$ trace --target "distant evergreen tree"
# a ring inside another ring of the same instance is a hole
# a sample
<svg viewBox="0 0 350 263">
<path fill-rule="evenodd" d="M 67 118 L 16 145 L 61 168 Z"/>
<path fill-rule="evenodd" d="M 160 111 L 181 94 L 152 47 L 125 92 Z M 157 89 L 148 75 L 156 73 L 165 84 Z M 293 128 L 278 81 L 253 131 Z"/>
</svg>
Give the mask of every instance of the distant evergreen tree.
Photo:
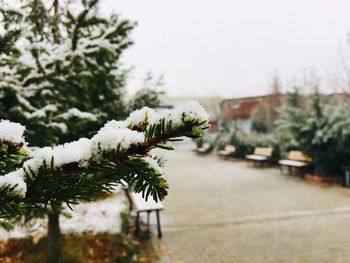
<svg viewBox="0 0 350 263">
<path fill-rule="evenodd" d="M 160 99 L 159 96 L 162 92 L 158 89 L 164 85 L 163 80 L 163 76 L 161 76 L 157 79 L 154 79 L 153 75 L 149 72 L 144 80 L 143 87 L 138 91 L 136 93 L 129 103 L 129 111 L 131 112 L 137 109 L 139 109 L 145 107 L 155 108 L 159 107 L 160 103 Z"/>
<path fill-rule="evenodd" d="M 252 131 L 258 132 L 261 133 L 267 133 L 269 130 L 269 110 L 267 105 L 265 104 L 267 103 L 261 103 L 255 107 L 252 111 L 250 117 L 252 125 Z"/>
<path fill-rule="evenodd" d="M 304 105 L 304 98 L 302 94 L 300 92 L 300 88 L 297 86 L 295 86 L 292 91 L 287 93 L 285 99 L 285 106 L 298 108 L 302 108 Z"/>
<path fill-rule="evenodd" d="M 257 132 L 266 133 L 272 132 L 275 129 L 274 124 L 277 118 L 279 113 L 279 109 L 281 105 L 281 98 L 282 94 L 281 90 L 282 88 L 282 84 L 279 75 L 275 71 L 271 81 L 271 90 L 269 95 L 262 99 L 258 105 L 252 110 L 250 118 L 252 123 L 252 130 Z"/>
<path fill-rule="evenodd" d="M 350 151 L 349 152 L 350 138 L 350 120 L 348 112 L 349 108 L 347 104 L 340 105 L 327 101 L 326 96 L 320 93 L 317 87 L 308 98 L 306 105 L 301 107 L 297 102 L 295 94 L 290 97 L 289 104 L 282 107 L 279 118 L 277 122 L 278 130 L 281 133 L 287 134 L 290 139 L 296 142 L 297 147 L 307 155 L 311 157 L 315 166 L 315 173 L 319 175 L 331 175 L 341 173 L 340 168 L 344 165 L 349 163 Z"/>
</svg>

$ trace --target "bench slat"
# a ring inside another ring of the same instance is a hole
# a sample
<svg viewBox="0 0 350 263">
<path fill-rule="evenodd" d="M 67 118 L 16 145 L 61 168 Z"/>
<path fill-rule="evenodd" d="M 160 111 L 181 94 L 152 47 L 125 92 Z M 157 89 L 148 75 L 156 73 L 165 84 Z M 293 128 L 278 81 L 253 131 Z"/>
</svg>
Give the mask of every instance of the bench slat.
<svg viewBox="0 0 350 263">
<path fill-rule="evenodd" d="M 150 195 L 147 201 L 143 198 L 141 193 L 137 193 L 133 192 L 131 194 L 132 200 L 135 206 L 137 212 L 147 211 L 162 210 L 164 209 L 164 207 L 161 201 L 155 202 L 153 198 Z"/>
<path fill-rule="evenodd" d="M 235 153 L 236 151 L 235 147 L 232 145 L 226 145 L 224 150 L 221 150 L 217 153 L 220 155 L 230 155 Z"/>
<path fill-rule="evenodd" d="M 300 161 L 290 160 L 281 160 L 280 159 L 279 164 L 288 166 L 301 167 L 308 166 L 308 163 Z"/>
<path fill-rule="evenodd" d="M 247 155 L 246 158 L 249 159 L 253 160 L 262 161 L 268 160 L 268 157 L 259 155 Z"/>
<path fill-rule="evenodd" d="M 228 152 L 231 152 L 232 153 L 236 151 L 236 150 L 235 146 L 231 145 L 226 145 L 224 150 Z"/>
<path fill-rule="evenodd" d="M 288 159 L 291 160 L 297 161 L 308 162 L 310 161 L 310 158 L 309 157 L 304 155 L 301 151 L 290 151 L 288 154 Z"/>
<path fill-rule="evenodd" d="M 273 149 L 270 147 L 256 147 L 254 150 L 254 155 L 259 155 L 269 157 L 271 157 Z"/>
</svg>

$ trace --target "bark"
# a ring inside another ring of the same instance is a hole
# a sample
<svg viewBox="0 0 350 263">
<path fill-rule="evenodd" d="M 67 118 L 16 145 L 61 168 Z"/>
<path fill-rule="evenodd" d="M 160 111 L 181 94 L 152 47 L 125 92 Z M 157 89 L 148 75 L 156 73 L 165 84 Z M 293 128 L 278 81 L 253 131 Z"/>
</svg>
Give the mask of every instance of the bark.
<svg viewBox="0 0 350 263">
<path fill-rule="evenodd" d="M 61 258 L 60 239 L 60 233 L 59 218 L 59 214 L 58 214 L 54 212 L 50 212 L 48 215 L 48 253 L 47 262 L 50 263 L 59 263 Z"/>
</svg>

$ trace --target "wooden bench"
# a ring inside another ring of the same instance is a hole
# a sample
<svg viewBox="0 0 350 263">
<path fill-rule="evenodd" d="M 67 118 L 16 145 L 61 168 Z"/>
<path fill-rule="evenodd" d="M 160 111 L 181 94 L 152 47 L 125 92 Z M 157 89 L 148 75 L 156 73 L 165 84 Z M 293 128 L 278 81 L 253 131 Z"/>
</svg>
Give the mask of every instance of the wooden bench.
<svg viewBox="0 0 350 263">
<path fill-rule="evenodd" d="M 280 160 L 279 163 L 281 168 L 281 172 L 283 173 L 283 169 L 286 168 L 287 168 L 289 173 L 293 173 L 293 170 L 302 171 L 302 169 L 309 166 L 312 159 L 306 156 L 300 151 L 290 151 L 288 154 L 288 155 L 287 159 L 283 160 Z"/>
<path fill-rule="evenodd" d="M 264 164 L 270 161 L 272 155 L 273 149 L 274 148 L 268 147 L 257 147 L 254 149 L 254 153 L 250 155 L 246 155 L 246 159 L 255 163 L 260 163 Z"/>
<path fill-rule="evenodd" d="M 231 145 L 226 145 L 224 149 L 225 150 L 221 150 L 218 152 L 218 156 L 221 157 L 225 158 L 225 159 L 232 156 L 236 151 L 236 150 L 235 146 Z"/>
<path fill-rule="evenodd" d="M 201 146 L 203 147 L 198 148 L 196 151 L 198 155 L 204 155 L 208 153 L 209 153 L 209 152 L 211 148 L 211 147 L 210 143 L 205 143 Z"/>
<path fill-rule="evenodd" d="M 164 207 L 161 201 L 155 202 L 153 198 L 150 195 L 147 201 L 143 198 L 141 193 L 130 192 L 129 190 L 125 189 L 124 189 L 128 200 L 129 202 L 129 213 L 131 213 L 131 211 L 135 211 L 136 213 L 135 229 L 135 233 L 138 237 L 140 230 L 140 214 L 144 212 L 147 213 L 147 227 L 148 233 L 150 230 L 150 213 L 152 212 L 156 212 L 158 237 L 161 238 L 162 236 L 160 221 L 160 216 L 159 212 L 164 209 Z"/>
</svg>

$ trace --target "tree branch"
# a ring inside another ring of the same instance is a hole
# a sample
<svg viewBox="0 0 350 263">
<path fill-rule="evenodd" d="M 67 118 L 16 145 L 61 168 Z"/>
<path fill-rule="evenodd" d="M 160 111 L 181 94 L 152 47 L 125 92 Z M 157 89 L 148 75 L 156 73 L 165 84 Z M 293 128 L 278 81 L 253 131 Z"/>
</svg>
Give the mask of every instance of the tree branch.
<svg viewBox="0 0 350 263">
<path fill-rule="evenodd" d="M 98 1 L 97 0 L 93 0 L 83 12 L 78 16 L 72 36 L 72 50 L 75 51 L 77 47 L 78 38 L 79 30 L 84 20 L 88 14 L 91 9 L 96 5 Z"/>
</svg>

